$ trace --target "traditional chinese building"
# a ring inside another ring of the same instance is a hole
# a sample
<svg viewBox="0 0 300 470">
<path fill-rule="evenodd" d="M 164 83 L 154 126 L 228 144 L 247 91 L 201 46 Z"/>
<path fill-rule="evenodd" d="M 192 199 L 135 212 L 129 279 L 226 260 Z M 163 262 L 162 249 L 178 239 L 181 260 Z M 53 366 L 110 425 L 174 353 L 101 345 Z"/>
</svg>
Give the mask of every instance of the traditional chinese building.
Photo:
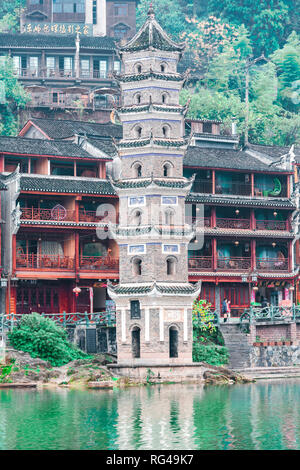
<svg viewBox="0 0 300 470">
<path fill-rule="evenodd" d="M 108 222 L 117 220 L 117 200 L 116 195 L 106 177 L 106 164 L 112 157 L 98 150 L 96 139 L 93 153 L 85 150 L 81 142 L 75 143 L 65 140 L 52 140 L 16 137 L 0 137 L 1 171 L 1 179 L 6 185 L 8 189 L 2 202 L 4 225 L 2 264 L 5 270 L 4 277 L 8 283 L 5 311 L 14 313 L 80 311 L 105 311 L 107 298 L 106 289 L 107 279 L 118 280 L 118 248 L 115 242 L 107 237 Z M 78 297 L 73 292 L 77 288 Z"/>
<path fill-rule="evenodd" d="M 21 33 L 33 31 L 44 34 L 64 32 L 68 34 L 78 32 L 95 36 L 110 36 L 119 39 L 127 39 L 131 37 L 135 34 L 136 28 L 135 17 L 136 19 L 136 0 L 60 0 L 27 0 L 27 5 L 21 19 Z"/>
</svg>

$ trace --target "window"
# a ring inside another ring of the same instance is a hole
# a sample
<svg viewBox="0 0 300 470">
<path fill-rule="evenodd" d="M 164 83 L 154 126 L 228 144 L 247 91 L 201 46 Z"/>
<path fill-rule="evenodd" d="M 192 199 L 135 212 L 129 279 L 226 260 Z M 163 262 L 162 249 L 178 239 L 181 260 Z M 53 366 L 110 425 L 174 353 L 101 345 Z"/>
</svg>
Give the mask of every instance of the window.
<svg viewBox="0 0 300 470">
<path fill-rule="evenodd" d="M 178 244 L 163 244 L 162 247 L 162 252 L 165 253 L 180 253 L 180 248 Z"/>
<path fill-rule="evenodd" d="M 121 25 L 116 25 L 114 29 L 114 34 L 115 38 L 120 40 L 126 37 L 127 32 L 129 28 L 125 25 L 119 24 Z"/>
<path fill-rule="evenodd" d="M 135 163 L 133 166 L 134 173 L 134 177 L 138 178 L 142 176 L 142 165 L 139 163 Z"/>
<path fill-rule="evenodd" d="M 128 198 L 128 205 L 129 207 L 136 206 L 144 206 L 145 204 L 145 197 L 143 196 L 138 196 L 134 197 L 135 196 Z"/>
<path fill-rule="evenodd" d="M 114 72 L 119 73 L 120 73 L 121 69 L 121 65 L 120 61 L 114 61 L 113 68 Z"/>
<path fill-rule="evenodd" d="M 128 245 L 128 254 L 145 254 L 146 252 L 146 245 L 144 244 L 140 244 L 142 245 Z"/>
<path fill-rule="evenodd" d="M 114 12 L 115 16 L 128 16 L 128 4 L 126 3 L 115 3 L 114 6 Z"/>
<path fill-rule="evenodd" d="M 136 126 L 134 130 L 135 130 L 135 135 L 137 138 L 141 138 L 142 134 L 142 127 L 140 126 Z"/>
<path fill-rule="evenodd" d="M 141 103 L 141 94 L 137 94 L 136 97 L 136 103 L 139 104 Z"/>
<path fill-rule="evenodd" d="M 49 77 L 54 75 L 55 73 L 55 57 L 46 57 L 46 61 L 47 75 Z"/>
<path fill-rule="evenodd" d="M 136 64 L 136 72 L 140 74 L 142 71 L 142 67 L 139 63 L 137 66 Z"/>
<path fill-rule="evenodd" d="M 176 271 L 176 262 L 175 258 L 169 258 L 166 260 L 167 268 L 167 275 L 174 275 Z"/>
<path fill-rule="evenodd" d="M 212 124 L 207 122 L 204 122 L 203 125 L 203 133 L 212 133 Z"/>
<path fill-rule="evenodd" d="M 163 166 L 163 175 L 164 177 L 168 177 L 171 176 L 172 165 L 168 162 L 166 162 Z"/>
<path fill-rule="evenodd" d="M 167 137 L 166 138 L 170 136 L 170 130 L 169 126 L 166 125 L 162 127 L 162 131 L 163 137 Z"/>
<path fill-rule="evenodd" d="M 142 225 L 141 224 L 141 215 L 142 215 L 140 211 L 138 211 L 138 210 L 134 212 L 133 217 L 133 223 L 138 226 Z"/>
<path fill-rule="evenodd" d="M 130 305 L 131 319 L 139 319 L 141 318 L 141 314 L 140 303 L 138 300 L 132 300 L 131 302 L 130 300 Z"/>
<path fill-rule="evenodd" d="M 170 209 L 167 209 L 165 213 L 165 224 L 169 226 L 174 225 L 174 211 Z"/>
<path fill-rule="evenodd" d="M 163 104 L 167 103 L 167 95 L 168 94 L 164 93 L 162 95 L 162 102 Z"/>
<path fill-rule="evenodd" d="M 93 24 L 96 25 L 97 23 L 97 0 L 93 0 Z"/>
<path fill-rule="evenodd" d="M 135 258 L 132 263 L 133 275 L 136 276 L 140 276 L 142 273 L 142 260 L 139 258 Z"/>
<path fill-rule="evenodd" d="M 81 59 L 80 62 L 81 72 L 81 76 L 84 77 L 89 77 L 90 75 L 90 63 L 89 59 Z"/>
<path fill-rule="evenodd" d="M 160 70 L 161 72 L 165 72 L 166 70 L 166 64 L 161 64 L 160 66 Z"/>
</svg>

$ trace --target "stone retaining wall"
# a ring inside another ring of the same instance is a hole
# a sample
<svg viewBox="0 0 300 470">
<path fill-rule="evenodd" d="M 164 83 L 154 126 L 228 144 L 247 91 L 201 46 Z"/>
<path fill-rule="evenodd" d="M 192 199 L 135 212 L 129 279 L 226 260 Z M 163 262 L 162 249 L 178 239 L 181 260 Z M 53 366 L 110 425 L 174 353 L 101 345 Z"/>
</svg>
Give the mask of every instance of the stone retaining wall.
<svg viewBox="0 0 300 470">
<path fill-rule="evenodd" d="M 250 349 L 250 367 L 284 367 L 291 366 L 300 365 L 300 346 L 296 345 L 290 346 L 252 346 Z"/>
</svg>

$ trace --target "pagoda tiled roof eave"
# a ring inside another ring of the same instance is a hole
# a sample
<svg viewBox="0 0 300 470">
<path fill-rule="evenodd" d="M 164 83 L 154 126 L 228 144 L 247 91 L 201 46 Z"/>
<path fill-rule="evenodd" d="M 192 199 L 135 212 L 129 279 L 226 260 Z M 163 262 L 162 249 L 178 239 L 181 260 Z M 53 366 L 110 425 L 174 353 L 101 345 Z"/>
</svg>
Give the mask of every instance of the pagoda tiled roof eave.
<svg viewBox="0 0 300 470">
<path fill-rule="evenodd" d="M 155 283 L 150 283 L 138 285 L 130 284 L 132 285 L 121 285 L 113 286 L 110 284 L 108 284 L 108 290 L 109 294 L 121 296 L 128 296 L 136 294 L 143 295 L 153 295 L 156 293 L 159 295 L 180 295 L 178 296 L 194 295 L 198 292 L 200 292 L 201 284 L 197 282 L 194 286 L 188 283 L 165 283 L 153 282 Z"/>
<path fill-rule="evenodd" d="M 155 72 L 146 72 L 144 73 L 136 74 L 124 75 L 120 75 L 116 77 L 119 82 L 124 83 L 139 81 L 151 79 L 161 80 L 168 81 L 183 82 L 185 77 L 181 74 L 167 74 Z"/>
</svg>

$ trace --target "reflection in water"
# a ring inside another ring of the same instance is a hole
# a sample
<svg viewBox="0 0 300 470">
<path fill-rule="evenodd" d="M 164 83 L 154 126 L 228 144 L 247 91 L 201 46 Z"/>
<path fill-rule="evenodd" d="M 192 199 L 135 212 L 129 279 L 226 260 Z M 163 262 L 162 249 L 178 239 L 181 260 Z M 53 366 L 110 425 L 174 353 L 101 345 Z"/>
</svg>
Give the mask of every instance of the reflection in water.
<svg viewBox="0 0 300 470">
<path fill-rule="evenodd" d="M 233 386 L 207 387 L 192 384 L 137 387 L 124 390 L 97 391 L 47 390 L 0 390 L 0 449 L 179 449 L 300 449 L 300 379 L 284 381 L 272 381 Z"/>
</svg>

